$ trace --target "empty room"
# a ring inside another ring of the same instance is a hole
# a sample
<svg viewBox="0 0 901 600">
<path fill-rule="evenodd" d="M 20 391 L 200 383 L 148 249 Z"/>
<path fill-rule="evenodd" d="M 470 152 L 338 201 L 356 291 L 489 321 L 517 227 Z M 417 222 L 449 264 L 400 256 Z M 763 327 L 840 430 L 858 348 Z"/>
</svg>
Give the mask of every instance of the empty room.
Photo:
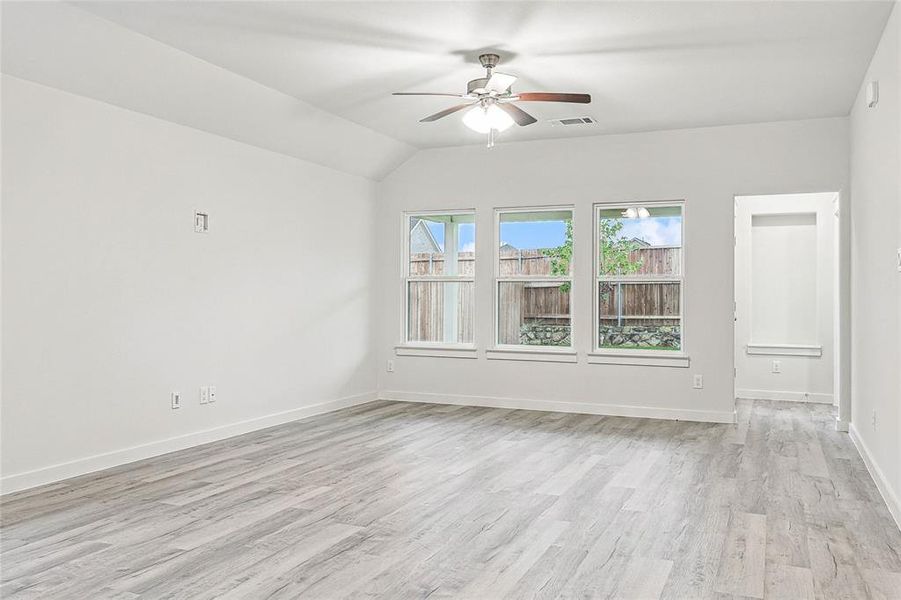
<svg viewBox="0 0 901 600">
<path fill-rule="evenodd" d="M 4 1 L 0 2 L 0 242 L 2 277 L 0 416 L 0 598 L 47 600 L 443 598 L 448 599 L 901 599 L 901 3 L 893 0 L 549 1 L 534 2 L 189 0 Z"/>
</svg>

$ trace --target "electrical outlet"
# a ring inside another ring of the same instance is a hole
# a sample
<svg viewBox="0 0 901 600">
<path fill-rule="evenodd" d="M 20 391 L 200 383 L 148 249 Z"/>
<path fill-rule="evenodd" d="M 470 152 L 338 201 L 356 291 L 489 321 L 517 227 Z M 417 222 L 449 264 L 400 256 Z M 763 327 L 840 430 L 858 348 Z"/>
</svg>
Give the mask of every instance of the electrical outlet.
<svg viewBox="0 0 901 600">
<path fill-rule="evenodd" d="M 772 363 L 772 373 L 777 374 L 781 373 L 781 361 L 779 360 L 773 360 Z"/>
<path fill-rule="evenodd" d="M 200 404 L 205 404 L 209 403 L 209 386 L 200 386 Z"/>
<path fill-rule="evenodd" d="M 696 389 L 702 389 L 703 387 L 703 375 L 699 374 L 695 374 L 693 377 L 693 388 Z"/>
<path fill-rule="evenodd" d="M 174 409 L 179 409 L 181 406 L 181 401 L 180 392 L 170 392 L 170 399 L 171 407 L 174 411 Z"/>
<path fill-rule="evenodd" d="M 216 387 L 214 386 L 209 386 L 208 389 L 208 402 L 212 403 L 217 401 L 216 400 Z"/>
<path fill-rule="evenodd" d="M 387 372 L 394 372 L 395 368 L 394 361 L 392 360 L 388 360 L 386 366 Z"/>
<path fill-rule="evenodd" d="M 900 273 L 901 271 L 901 248 L 897 248 L 897 269 Z"/>
</svg>

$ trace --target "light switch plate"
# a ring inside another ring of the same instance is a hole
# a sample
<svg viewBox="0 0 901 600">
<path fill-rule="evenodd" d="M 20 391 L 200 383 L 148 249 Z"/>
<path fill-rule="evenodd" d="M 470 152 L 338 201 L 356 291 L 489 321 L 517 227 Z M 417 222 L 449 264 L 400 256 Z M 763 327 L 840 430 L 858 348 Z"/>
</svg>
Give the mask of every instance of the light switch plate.
<svg viewBox="0 0 901 600">
<path fill-rule="evenodd" d="M 194 216 L 194 232 L 199 233 L 208 233 L 209 229 L 209 214 L 204 212 L 199 211 L 195 211 Z"/>
<path fill-rule="evenodd" d="M 866 100 L 868 108 L 874 108 L 878 105 L 879 99 L 879 81 L 869 81 L 866 87 Z"/>
<path fill-rule="evenodd" d="M 900 273 L 901 271 L 901 248 L 897 248 L 897 269 Z"/>
</svg>

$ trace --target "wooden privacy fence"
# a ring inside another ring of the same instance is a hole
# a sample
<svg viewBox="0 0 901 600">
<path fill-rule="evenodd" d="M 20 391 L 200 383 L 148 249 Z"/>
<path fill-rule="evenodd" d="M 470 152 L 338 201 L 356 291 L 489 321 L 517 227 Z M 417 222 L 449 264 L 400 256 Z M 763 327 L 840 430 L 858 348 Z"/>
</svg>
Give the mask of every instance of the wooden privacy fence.
<svg viewBox="0 0 901 600">
<path fill-rule="evenodd" d="M 447 275 L 444 270 L 444 254 L 438 253 L 415 253 L 410 255 L 410 277 L 417 277 L 432 275 L 437 276 Z M 473 276 L 474 272 L 474 252 L 458 252 L 457 270 L 457 275 Z"/>
<path fill-rule="evenodd" d="M 409 341 L 461 343 L 471 343 L 473 339 L 473 326 L 474 286 L 473 282 L 460 282 L 448 283 L 424 281 L 409 282 L 408 291 L 408 316 L 407 333 Z M 451 295 L 457 303 L 456 326 L 456 339 L 444 339 L 445 319 L 445 294 Z"/>
<path fill-rule="evenodd" d="M 473 338 L 474 283 L 470 282 L 449 283 L 411 281 L 408 287 L 408 339 L 412 341 L 470 343 Z M 628 282 L 622 284 L 602 282 L 599 297 L 599 313 L 601 322 L 610 325 L 678 325 L 681 295 L 678 282 Z M 501 282 L 498 292 L 500 311 L 498 325 L 498 343 L 519 344 L 523 324 L 531 323 L 568 325 L 570 320 L 570 292 L 562 290 L 558 282 Z M 502 277 L 550 275 L 551 260 L 539 250 L 502 249 L 499 262 L 499 272 Z M 643 263 L 636 275 L 661 275 L 678 273 L 681 268 L 681 247 L 646 247 L 631 252 L 631 259 Z M 415 253 L 410 256 L 410 276 L 445 275 L 443 254 Z M 445 323 L 445 300 L 448 294 L 456 300 L 456 339 L 444 339 Z M 472 252 L 462 252 L 458 254 L 457 274 L 470 276 L 474 275 L 474 256 Z M 493 270 L 490 264 L 479 269 Z M 452 286 L 452 291 L 446 291 L 445 286 Z"/>
<path fill-rule="evenodd" d="M 601 322 L 608 325 L 677 325 L 680 312 L 680 284 L 667 282 L 639 283 L 616 283 L 604 282 L 600 284 L 599 305 L 599 313 Z"/>
<path fill-rule="evenodd" d="M 500 282 L 498 290 L 499 309 L 498 320 L 498 344 L 519 344 L 523 325 L 527 323 L 537 323 L 557 325 L 570 325 L 570 292 L 561 290 L 559 282 Z"/>
<path fill-rule="evenodd" d="M 678 324 L 681 307 L 681 291 L 679 283 L 663 282 L 601 282 L 598 298 L 600 323 L 607 325 L 640 325 L 649 326 Z M 642 247 L 630 252 L 630 261 L 641 261 L 641 267 L 633 274 L 640 276 L 656 276 L 677 274 L 681 272 L 682 247 L 661 246 L 657 247 Z"/>
<path fill-rule="evenodd" d="M 642 247 L 630 252 L 630 261 L 641 261 L 642 265 L 636 274 L 641 275 L 666 275 L 677 274 L 681 272 L 681 262 L 682 256 L 681 247 L 665 246 L 657 247 Z"/>
</svg>

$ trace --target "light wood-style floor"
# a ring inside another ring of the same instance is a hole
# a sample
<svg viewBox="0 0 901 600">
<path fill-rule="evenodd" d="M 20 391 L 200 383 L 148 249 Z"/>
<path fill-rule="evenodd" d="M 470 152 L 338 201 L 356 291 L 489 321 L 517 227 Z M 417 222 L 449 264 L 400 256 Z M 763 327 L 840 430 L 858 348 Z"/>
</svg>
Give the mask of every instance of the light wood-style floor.
<svg viewBox="0 0 901 600">
<path fill-rule="evenodd" d="M 834 432 L 829 406 L 742 401 L 738 426 L 432 405 L 376 402 L 9 496 L 2 504 L 2 597 L 7 598 L 131 599 L 136 598 L 555 598 L 901 598 L 901 536 L 847 435 Z"/>
</svg>

